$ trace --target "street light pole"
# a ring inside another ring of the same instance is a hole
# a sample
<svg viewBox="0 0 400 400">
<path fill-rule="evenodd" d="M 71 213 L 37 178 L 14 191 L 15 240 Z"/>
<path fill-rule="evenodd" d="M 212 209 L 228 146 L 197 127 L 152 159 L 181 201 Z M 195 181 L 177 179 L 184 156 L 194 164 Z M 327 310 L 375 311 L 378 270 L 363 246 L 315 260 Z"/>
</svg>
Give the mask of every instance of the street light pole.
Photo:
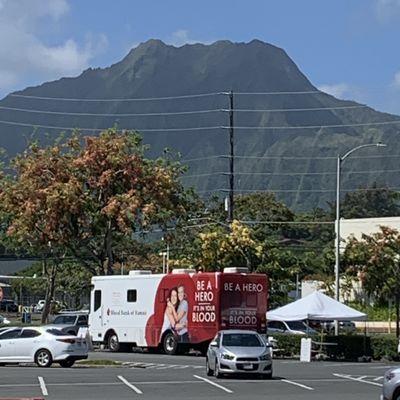
<svg viewBox="0 0 400 400">
<path fill-rule="evenodd" d="M 338 155 L 337 160 L 337 167 L 336 190 L 336 229 L 335 252 L 335 299 L 340 302 L 340 245 L 341 241 L 340 234 L 340 187 L 341 165 L 344 160 L 353 153 L 358 150 L 368 147 L 386 147 L 386 144 L 378 143 L 374 143 L 357 146 L 353 148 L 346 153 L 342 156 Z M 338 321 L 335 321 L 335 335 L 338 335 L 339 327 Z"/>
</svg>

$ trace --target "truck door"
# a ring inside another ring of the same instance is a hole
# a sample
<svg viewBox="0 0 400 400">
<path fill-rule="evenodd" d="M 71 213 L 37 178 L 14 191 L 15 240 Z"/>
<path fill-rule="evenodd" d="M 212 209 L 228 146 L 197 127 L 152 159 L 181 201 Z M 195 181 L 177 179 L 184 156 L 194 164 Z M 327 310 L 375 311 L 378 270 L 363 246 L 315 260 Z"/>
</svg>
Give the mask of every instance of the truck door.
<svg viewBox="0 0 400 400">
<path fill-rule="evenodd" d="M 99 289 L 95 289 L 92 293 L 90 316 L 90 323 L 89 321 L 90 328 L 90 332 L 94 341 L 95 341 L 99 338 L 101 338 L 104 318 L 103 313 L 104 308 L 102 304 L 102 291 Z"/>
</svg>

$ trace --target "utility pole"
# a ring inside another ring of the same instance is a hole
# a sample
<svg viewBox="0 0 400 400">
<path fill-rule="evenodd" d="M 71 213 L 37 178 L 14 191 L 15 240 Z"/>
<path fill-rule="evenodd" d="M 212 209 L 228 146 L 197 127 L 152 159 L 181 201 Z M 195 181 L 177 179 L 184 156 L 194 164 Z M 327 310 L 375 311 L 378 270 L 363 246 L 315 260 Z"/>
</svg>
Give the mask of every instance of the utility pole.
<svg viewBox="0 0 400 400">
<path fill-rule="evenodd" d="M 234 214 L 234 132 L 233 103 L 233 92 L 232 89 L 229 93 L 229 132 L 230 152 L 230 156 L 229 161 L 230 159 L 229 172 L 229 200 L 228 217 L 228 221 L 230 224 L 233 220 Z"/>
</svg>

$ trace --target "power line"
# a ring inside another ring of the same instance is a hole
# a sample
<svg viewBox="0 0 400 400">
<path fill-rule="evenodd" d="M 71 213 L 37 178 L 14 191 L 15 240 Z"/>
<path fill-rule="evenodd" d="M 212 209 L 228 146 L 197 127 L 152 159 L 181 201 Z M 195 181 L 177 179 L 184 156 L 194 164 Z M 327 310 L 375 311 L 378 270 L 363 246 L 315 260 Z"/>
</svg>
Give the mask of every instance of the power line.
<svg viewBox="0 0 400 400">
<path fill-rule="evenodd" d="M 28 127 L 49 129 L 66 130 L 72 130 L 87 131 L 98 132 L 103 131 L 109 129 L 109 127 L 105 128 L 93 128 L 71 127 L 64 127 L 35 124 L 21 123 L 10 121 L 0 120 L 0 123 L 19 126 L 24 126 Z M 196 127 L 174 128 L 157 128 L 151 129 L 129 128 L 120 128 L 120 130 L 125 130 L 132 129 L 139 132 L 169 132 L 192 131 L 196 131 L 211 130 L 220 129 L 222 126 L 205 126 L 203 127 Z"/>
<path fill-rule="evenodd" d="M 235 158 L 244 159 L 262 159 L 269 160 L 267 159 L 276 160 L 331 160 L 337 160 L 337 156 L 315 157 L 309 156 L 311 157 L 301 156 L 235 156 Z M 400 158 L 400 154 L 394 154 L 386 155 L 382 154 L 380 155 L 373 155 L 357 156 L 353 156 L 348 160 L 359 159 L 382 158 Z M 219 157 L 230 157 L 227 155 L 222 155 Z"/>
<path fill-rule="evenodd" d="M 318 90 L 310 90 L 308 91 L 282 91 L 262 92 L 234 92 L 235 95 L 293 95 L 312 94 L 321 94 L 325 95 L 327 94 Z M 221 94 L 227 95 L 230 93 L 228 92 L 224 92 Z"/>
<path fill-rule="evenodd" d="M 309 175 L 311 176 L 315 176 L 336 175 L 336 172 L 282 172 L 284 173 L 276 172 L 235 172 L 235 176 L 239 175 L 242 176 L 254 176 L 252 175 L 261 176 L 305 176 Z M 211 172 L 209 173 L 196 174 L 188 175 L 184 175 L 180 178 L 193 178 L 215 176 L 229 176 L 231 172 Z M 351 171 L 345 172 L 348 174 L 359 174 L 382 173 L 396 173 L 400 172 L 400 169 L 395 169 L 391 170 L 369 170 Z"/>
<path fill-rule="evenodd" d="M 235 159 L 244 160 L 251 159 L 258 160 L 305 160 L 309 161 L 314 160 L 337 160 L 337 156 L 314 157 L 300 156 L 253 156 L 235 155 Z M 231 156 L 224 154 L 220 154 L 207 157 L 203 157 L 188 159 L 183 159 L 179 161 L 184 162 L 191 162 L 202 161 L 212 159 L 219 159 L 228 158 Z M 380 155 L 353 156 L 348 160 L 359 159 L 382 158 L 400 158 L 400 154 L 394 154 L 384 155 L 382 154 Z"/>
<path fill-rule="evenodd" d="M 352 127 L 356 127 L 376 125 L 385 125 L 400 124 L 400 120 L 395 121 L 390 121 L 376 122 L 362 123 L 346 124 L 324 125 L 313 125 L 291 126 L 252 126 L 254 127 L 248 126 L 235 126 L 235 129 L 244 130 L 272 130 L 276 129 L 283 130 L 311 129 L 331 128 Z M 229 129 L 229 126 L 223 126 L 222 129 Z"/>
<path fill-rule="evenodd" d="M 206 177 L 220 175 L 218 176 L 228 175 L 229 173 L 218 172 L 215 172 L 211 173 L 196 174 L 192 175 L 184 175 L 180 177 L 183 178 L 189 178 L 202 177 Z"/>
<path fill-rule="evenodd" d="M 359 105 L 355 106 L 347 106 L 329 107 L 307 108 L 294 108 L 272 109 L 234 109 L 234 112 L 266 112 L 270 113 L 277 112 L 292 112 L 315 111 L 321 111 L 336 110 L 355 109 L 364 108 L 368 108 L 368 106 L 364 105 Z M 220 111 L 228 112 L 230 110 L 224 109 Z"/>
<path fill-rule="evenodd" d="M 32 109 L 16 108 L 12 107 L 0 106 L 0 109 L 14 111 L 32 113 L 44 114 L 59 115 L 82 116 L 110 117 L 135 117 L 160 116 L 181 115 L 204 114 L 225 111 L 220 109 L 202 110 L 187 111 L 177 112 L 170 112 L 148 113 L 86 113 L 72 112 L 50 111 Z"/>
<path fill-rule="evenodd" d="M 300 190 L 292 189 L 237 189 L 236 192 L 245 193 L 262 193 L 266 192 L 275 193 L 297 193 L 301 192 L 310 193 L 336 193 L 336 190 L 324 189 L 298 189 Z M 395 191 L 400 191 L 400 187 L 383 187 L 381 188 L 367 188 L 345 189 L 341 189 L 342 192 L 347 192 L 368 191 L 388 190 Z M 225 192 L 230 191 L 227 189 L 217 189 L 220 191 Z"/>
<path fill-rule="evenodd" d="M 239 220 L 239 222 L 246 224 L 252 225 L 261 224 L 265 224 L 292 225 L 299 225 L 304 224 L 304 225 L 325 224 L 335 224 L 335 221 L 278 221 L 258 220 Z"/>
<path fill-rule="evenodd" d="M 10 94 L 9 97 L 16 97 L 20 98 L 42 100 L 61 101 L 84 102 L 125 102 L 129 101 L 133 102 L 138 101 L 157 101 L 166 100 L 181 99 L 196 98 L 214 96 L 224 94 L 220 92 L 211 92 L 209 93 L 205 93 L 189 95 L 169 96 L 160 97 L 138 98 L 111 98 L 107 99 L 103 98 L 74 98 L 56 97 L 34 96 L 30 95 Z"/>
<path fill-rule="evenodd" d="M 272 173 L 266 172 L 236 172 L 235 175 L 260 175 L 275 176 L 273 175 L 282 176 L 293 176 L 314 175 L 336 175 L 336 172 L 294 172 L 280 173 L 270 172 Z M 400 169 L 396 169 L 394 170 L 370 170 L 356 171 L 352 171 L 344 172 L 347 174 L 357 174 L 380 173 L 396 173 L 400 172 Z M 225 175 L 228 173 L 222 173 Z"/>
<path fill-rule="evenodd" d="M 213 156 L 203 157 L 188 159 L 186 159 L 178 160 L 183 163 L 184 162 L 188 162 L 203 161 L 212 159 L 216 159 L 221 158 L 226 156 L 223 155 L 215 155 Z"/>
</svg>

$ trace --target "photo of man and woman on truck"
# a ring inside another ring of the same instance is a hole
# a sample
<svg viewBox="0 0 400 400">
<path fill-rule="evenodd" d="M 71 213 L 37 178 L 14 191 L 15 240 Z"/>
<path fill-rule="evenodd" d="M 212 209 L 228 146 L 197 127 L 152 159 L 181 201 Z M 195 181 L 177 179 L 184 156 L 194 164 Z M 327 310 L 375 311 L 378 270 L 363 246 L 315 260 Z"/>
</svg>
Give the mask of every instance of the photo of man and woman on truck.
<svg viewBox="0 0 400 400">
<path fill-rule="evenodd" d="M 163 325 L 161 334 L 167 330 L 171 330 L 177 335 L 179 343 L 189 343 L 188 322 L 188 313 L 189 309 L 188 302 L 186 298 L 185 289 L 183 285 L 179 285 L 170 289 L 169 295 L 166 301 L 166 308 L 165 308 Z"/>
</svg>

